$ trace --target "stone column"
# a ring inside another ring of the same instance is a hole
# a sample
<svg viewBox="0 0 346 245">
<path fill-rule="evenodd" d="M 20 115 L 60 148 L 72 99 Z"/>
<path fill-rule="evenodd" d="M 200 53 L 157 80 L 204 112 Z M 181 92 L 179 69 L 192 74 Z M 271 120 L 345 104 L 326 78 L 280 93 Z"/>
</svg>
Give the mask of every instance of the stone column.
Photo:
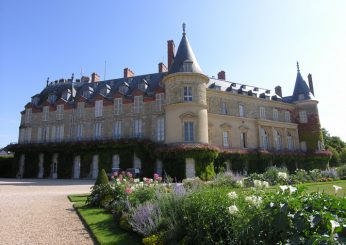
<svg viewBox="0 0 346 245">
<path fill-rule="evenodd" d="M 120 168 L 120 162 L 119 155 L 113 155 L 112 160 L 112 168 Z"/>
<path fill-rule="evenodd" d="M 92 164 L 91 173 L 91 177 L 92 179 L 96 179 L 98 175 L 98 167 L 99 157 L 96 153 L 96 155 L 93 155 Z"/>
<path fill-rule="evenodd" d="M 141 159 L 140 159 L 134 154 L 133 163 L 133 167 L 135 168 L 139 168 L 140 170 L 142 166 L 141 165 Z"/>
<path fill-rule="evenodd" d="M 161 176 L 162 176 L 162 161 L 157 159 L 156 162 L 155 172 Z"/>
<path fill-rule="evenodd" d="M 25 159 L 25 154 L 21 154 L 20 156 L 19 163 L 19 168 L 17 176 L 17 178 L 23 178 L 24 171 Z"/>
<path fill-rule="evenodd" d="M 44 170 L 44 155 L 45 154 L 41 153 L 39 155 L 39 161 L 38 166 L 39 168 L 37 178 L 43 178 Z"/>
<path fill-rule="evenodd" d="M 185 159 L 186 171 L 186 178 L 194 178 L 196 173 L 195 172 L 195 160 L 191 158 L 187 158 Z"/>
<path fill-rule="evenodd" d="M 80 155 L 78 155 L 74 157 L 73 170 L 73 179 L 79 179 L 80 177 Z"/>
<path fill-rule="evenodd" d="M 51 173 L 51 177 L 54 179 L 57 179 L 58 175 L 57 171 L 58 169 L 58 153 L 54 153 L 52 157 Z"/>
</svg>

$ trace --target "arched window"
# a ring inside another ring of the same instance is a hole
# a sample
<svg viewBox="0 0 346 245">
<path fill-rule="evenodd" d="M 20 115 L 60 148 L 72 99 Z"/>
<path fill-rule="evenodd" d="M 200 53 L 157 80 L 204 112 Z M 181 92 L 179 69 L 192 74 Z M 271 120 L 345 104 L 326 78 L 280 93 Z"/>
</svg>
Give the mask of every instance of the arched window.
<svg viewBox="0 0 346 245">
<path fill-rule="evenodd" d="M 260 128 L 260 134 L 262 149 L 266 150 L 269 149 L 269 141 L 267 132 L 262 128 Z"/>
<path fill-rule="evenodd" d="M 294 149 L 294 144 L 293 137 L 289 131 L 287 134 L 287 147 L 289 151 L 295 150 Z"/>
<path fill-rule="evenodd" d="M 274 130 L 274 139 L 275 149 L 277 150 L 281 150 L 282 146 L 281 137 L 280 133 L 276 130 Z"/>
</svg>

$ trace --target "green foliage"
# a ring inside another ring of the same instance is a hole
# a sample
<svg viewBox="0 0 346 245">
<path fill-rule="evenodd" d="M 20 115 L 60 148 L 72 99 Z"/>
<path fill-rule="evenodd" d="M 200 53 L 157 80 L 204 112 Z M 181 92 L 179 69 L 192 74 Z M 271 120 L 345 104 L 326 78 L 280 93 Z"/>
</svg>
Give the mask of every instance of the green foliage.
<svg viewBox="0 0 346 245">
<path fill-rule="evenodd" d="M 337 168 L 337 172 L 340 178 L 345 178 L 346 176 L 346 164 L 344 165 L 343 165 Z"/>
<path fill-rule="evenodd" d="M 340 156 L 339 152 L 335 149 L 331 147 L 329 147 L 328 150 L 332 152 L 332 156 L 330 160 L 330 166 L 338 166 L 338 165 L 340 162 Z"/>
<path fill-rule="evenodd" d="M 238 187 L 237 181 L 233 179 L 233 176 L 231 172 L 227 172 L 225 173 L 221 173 L 217 174 L 215 178 L 210 182 L 210 185 L 216 187 L 226 187 L 233 188 Z"/>
<path fill-rule="evenodd" d="M 332 148 L 336 150 L 339 154 L 342 150 L 342 149 L 346 147 L 346 143 L 342 141 L 340 137 L 334 136 L 330 136 L 329 132 L 324 128 L 322 128 L 322 132 L 324 141 L 324 144 L 326 148 Z"/>
<path fill-rule="evenodd" d="M 340 159 L 341 163 L 346 164 L 346 148 L 343 148 L 339 155 L 340 157 Z"/>
<path fill-rule="evenodd" d="M 102 185 L 100 184 L 104 185 L 109 184 L 108 176 L 107 175 L 104 169 L 100 169 L 102 170 L 98 172 L 98 175 L 95 182 L 95 185 Z"/>
<path fill-rule="evenodd" d="M 163 245 L 163 242 L 161 236 L 159 235 L 153 234 L 155 235 L 152 235 L 148 237 L 143 238 L 142 241 L 144 245 Z"/>
<path fill-rule="evenodd" d="M 92 187 L 91 188 L 91 192 L 87 199 L 86 203 L 88 206 L 95 207 L 106 207 L 114 200 L 115 196 L 115 194 L 113 190 L 109 184 L 108 183 L 106 184 L 101 184 L 95 185 Z"/>
</svg>

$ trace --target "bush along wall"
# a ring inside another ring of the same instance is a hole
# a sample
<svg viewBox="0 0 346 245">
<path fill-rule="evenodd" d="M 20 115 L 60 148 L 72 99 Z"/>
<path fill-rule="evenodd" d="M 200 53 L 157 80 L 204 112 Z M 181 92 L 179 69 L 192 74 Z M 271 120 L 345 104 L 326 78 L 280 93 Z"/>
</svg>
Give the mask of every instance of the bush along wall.
<svg viewBox="0 0 346 245">
<path fill-rule="evenodd" d="M 16 169 L 14 165 L 15 165 L 15 157 L 13 156 L 3 156 L 5 157 L 0 157 L 0 177 L 3 178 L 11 178 L 15 177 L 16 173 Z"/>
<path fill-rule="evenodd" d="M 178 181 L 182 180 L 186 177 L 185 170 L 185 158 L 193 158 L 195 161 L 195 166 L 196 176 L 204 180 L 210 180 L 215 176 L 214 161 L 217 157 L 219 153 L 217 148 L 214 148 L 207 145 L 181 145 L 177 146 L 163 147 L 157 150 L 157 155 L 159 159 L 162 159 L 163 163 L 163 167 L 166 174 Z"/>
</svg>

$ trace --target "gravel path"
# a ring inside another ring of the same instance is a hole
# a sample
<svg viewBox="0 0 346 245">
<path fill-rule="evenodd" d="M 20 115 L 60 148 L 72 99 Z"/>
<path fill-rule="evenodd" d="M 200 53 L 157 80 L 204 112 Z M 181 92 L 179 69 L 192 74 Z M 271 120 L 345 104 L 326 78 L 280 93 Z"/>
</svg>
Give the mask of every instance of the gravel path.
<svg viewBox="0 0 346 245">
<path fill-rule="evenodd" d="M 0 179 L 0 244 L 94 244 L 73 208 L 71 202 L 66 198 L 68 194 L 88 193 L 91 185 L 94 181 L 78 180 L 28 180 Z"/>
</svg>

